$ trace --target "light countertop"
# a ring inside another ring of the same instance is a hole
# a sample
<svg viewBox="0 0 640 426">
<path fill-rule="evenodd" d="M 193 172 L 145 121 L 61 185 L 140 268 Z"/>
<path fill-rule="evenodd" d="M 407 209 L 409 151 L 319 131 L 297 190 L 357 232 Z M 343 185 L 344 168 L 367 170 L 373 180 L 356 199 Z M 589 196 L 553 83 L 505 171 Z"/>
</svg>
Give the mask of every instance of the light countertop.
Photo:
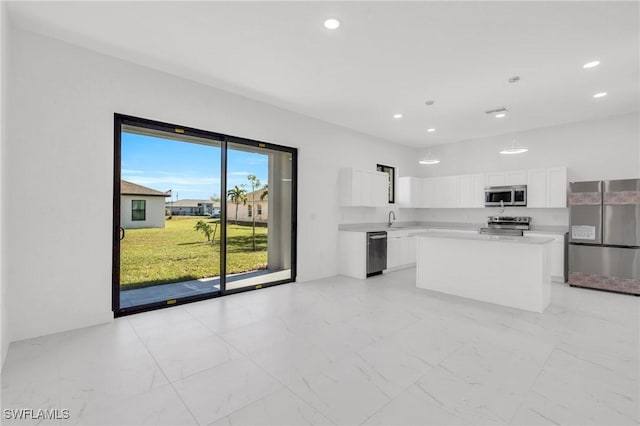
<svg viewBox="0 0 640 426">
<path fill-rule="evenodd" d="M 407 230 L 436 229 L 453 229 L 478 231 L 482 227 L 487 225 L 485 224 L 464 223 L 450 222 L 396 222 L 390 227 L 385 223 L 340 224 L 339 227 L 339 231 L 360 232 L 395 231 Z"/>
<path fill-rule="evenodd" d="M 552 242 L 554 238 L 532 237 L 509 236 L 503 235 L 471 234 L 459 233 L 439 232 L 430 232 L 416 233 L 415 236 L 422 238 L 444 238 L 448 239 L 471 240 L 482 241 L 497 242 L 521 244 L 544 244 Z"/>
<path fill-rule="evenodd" d="M 372 232 L 385 231 L 389 232 L 407 230 L 441 229 L 454 230 L 464 230 L 477 231 L 481 228 L 487 226 L 486 223 L 443 222 L 396 222 L 390 227 L 385 223 L 339 224 L 339 231 L 360 232 Z M 568 232 L 568 226 L 540 225 L 532 225 L 531 229 L 524 232 L 531 232 L 547 234 L 563 234 Z"/>
</svg>

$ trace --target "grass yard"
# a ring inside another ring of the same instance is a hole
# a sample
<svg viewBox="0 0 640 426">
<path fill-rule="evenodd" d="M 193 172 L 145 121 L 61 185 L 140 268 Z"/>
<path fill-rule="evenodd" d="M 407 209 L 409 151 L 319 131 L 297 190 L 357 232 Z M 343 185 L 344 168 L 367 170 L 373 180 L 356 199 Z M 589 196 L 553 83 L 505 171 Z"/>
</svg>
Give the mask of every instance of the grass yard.
<svg viewBox="0 0 640 426">
<path fill-rule="evenodd" d="M 204 219 L 200 217 L 175 216 L 170 220 L 166 220 L 166 228 L 138 229 L 126 229 L 126 238 L 121 241 L 120 260 L 120 275 L 121 289 L 124 290 L 209 277 L 217 277 L 220 273 L 220 225 L 218 219 Z M 252 250 L 252 226 L 229 225 L 227 229 L 227 273 L 230 274 L 263 269 L 267 267 L 267 227 L 256 227 L 256 251 Z M 207 243 L 205 235 L 201 232 L 194 230 L 194 226 L 201 219 L 213 226 L 218 225 L 214 243 Z"/>
</svg>

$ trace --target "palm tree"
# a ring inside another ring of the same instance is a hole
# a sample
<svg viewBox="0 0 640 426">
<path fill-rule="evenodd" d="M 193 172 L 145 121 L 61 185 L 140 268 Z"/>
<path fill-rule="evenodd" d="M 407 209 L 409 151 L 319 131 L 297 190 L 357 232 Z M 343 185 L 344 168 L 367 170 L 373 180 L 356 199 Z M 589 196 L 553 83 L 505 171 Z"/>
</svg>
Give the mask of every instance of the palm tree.
<svg viewBox="0 0 640 426">
<path fill-rule="evenodd" d="M 240 203 L 246 206 L 247 199 L 246 194 L 246 190 L 235 185 L 234 188 L 228 190 L 227 196 L 235 205 L 235 218 L 236 226 L 238 223 L 238 207 Z"/>
<path fill-rule="evenodd" d="M 255 238 L 255 219 L 256 215 L 255 204 L 255 193 L 256 189 L 260 187 L 260 180 L 255 175 L 251 174 L 246 177 L 251 182 L 251 194 L 252 198 L 251 202 L 252 220 L 252 235 L 253 239 L 252 243 L 253 251 L 257 250 L 256 249 Z"/>
<path fill-rule="evenodd" d="M 260 197 L 261 202 L 262 201 L 267 197 L 269 192 L 268 185 L 269 184 L 265 184 L 265 186 L 263 188 L 263 192 Z"/>
</svg>

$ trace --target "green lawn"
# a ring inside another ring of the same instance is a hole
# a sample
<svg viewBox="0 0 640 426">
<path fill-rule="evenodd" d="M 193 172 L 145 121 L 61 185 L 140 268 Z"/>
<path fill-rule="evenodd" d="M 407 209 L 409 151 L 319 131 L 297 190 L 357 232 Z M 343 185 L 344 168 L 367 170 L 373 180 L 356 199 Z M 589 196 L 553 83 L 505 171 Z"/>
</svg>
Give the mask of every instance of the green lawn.
<svg viewBox="0 0 640 426">
<path fill-rule="evenodd" d="M 195 279 L 220 276 L 220 229 L 219 220 L 203 219 L 208 223 L 218 226 L 214 243 L 207 243 L 204 234 L 193 229 L 196 223 L 204 218 L 175 216 L 170 220 L 166 220 L 166 228 L 140 229 L 126 229 L 126 238 L 121 241 L 120 260 L 120 274 L 121 290 L 130 289 Z M 252 227 L 231 225 L 227 229 L 228 248 L 227 253 L 227 274 L 237 273 L 267 268 L 267 227 L 256 227 L 256 251 L 252 251 Z"/>
</svg>

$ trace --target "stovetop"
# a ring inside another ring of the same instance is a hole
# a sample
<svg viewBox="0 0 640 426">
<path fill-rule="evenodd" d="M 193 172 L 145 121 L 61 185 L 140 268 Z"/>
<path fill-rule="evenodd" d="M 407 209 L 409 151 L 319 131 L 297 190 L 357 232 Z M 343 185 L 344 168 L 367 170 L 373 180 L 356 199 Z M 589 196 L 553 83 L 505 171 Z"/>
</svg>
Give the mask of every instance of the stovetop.
<svg viewBox="0 0 640 426">
<path fill-rule="evenodd" d="M 488 218 L 487 227 L 479 229 L 481 234 L 504 235 L 509 235 L 522 236 L 524 231 L 530 229 L 531 217 L 521 216 L 489 216 Z"/>
</svg>

